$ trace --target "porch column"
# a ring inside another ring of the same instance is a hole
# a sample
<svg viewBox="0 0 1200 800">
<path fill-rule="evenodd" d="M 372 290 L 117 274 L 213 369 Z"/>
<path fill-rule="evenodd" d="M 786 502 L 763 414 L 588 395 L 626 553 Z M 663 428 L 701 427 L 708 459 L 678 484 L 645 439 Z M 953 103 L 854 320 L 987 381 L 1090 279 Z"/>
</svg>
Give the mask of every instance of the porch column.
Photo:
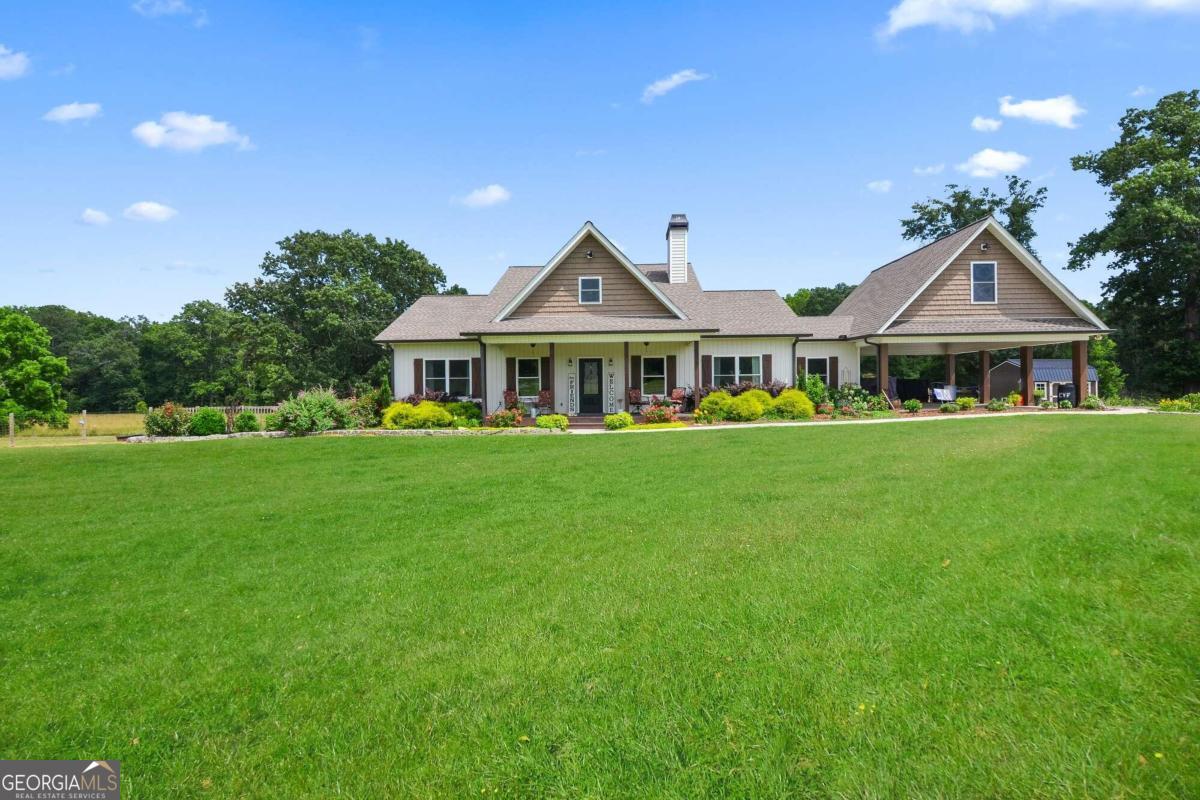
<svg viewBox="0 0 1200 800">
<path fill-rule="evenodd" d="M 956 385 L 956 355 L 953 353 L 947 353 L 945 357 L 945 369 L 946 367 L 945 382 L 948 385 Z"/>
<path fill-rule="evenodd" d="M 990 351 L 979 351 L 979 357 L 981 373 L 980 382 L 980 401 L 985 404 L 991 400 L 991 387 L 990 376 L 991 362 Z"/>
<path fill-rule="evenodd" d="M 623 402 L 623 406 L 628 412 L 629 394 L 629 389 L 632 388 L 630 378 L 630 364 L 629 343 L 627 340 L 624 344 L 624 351 L 623 355 L 624 363 L 624 375 L 625 393 Z"/>
<path fill-rule="evenodd" d="M 1089 389 L 1087 364 L 1088 360 L 1088 342 L 1085 340 L 1072 343 L 1073 380 L 1076 388 L 1076 405 L 1080 404 L 1088 395 Z"/>
<path fill-rule="evenodd" d="M 886 395 L 891 399 L 889 392 L 889 345 L 885 343 L 876 344 L 877 354 L 877 375 L 879 387 L 878 392 Z"/>
<path fill-rule="evenodd" d="M 1034 405 L 1034 400 L 1033 395 L 1034 389 L 1033 366 L 1033 347 L 1020 347 L 1021 391 L 1023 405 Z"/>
<path fill-rule="evenodd" d="M 548 347 L 549 355 L 549 366 L 547 382 L 551 396 L 551 412 L 556 414 L 556 396 L 554 375 L 555 369 L 555 342 L 550 342 Z"/>
<path fill-rule="evenodd" d="M 699 339 L 693 341 L 694 371 L 692 407 L 693 411 L 698 407 L 700 400 L 701 377 L 700 346 Z"/>
</svg>

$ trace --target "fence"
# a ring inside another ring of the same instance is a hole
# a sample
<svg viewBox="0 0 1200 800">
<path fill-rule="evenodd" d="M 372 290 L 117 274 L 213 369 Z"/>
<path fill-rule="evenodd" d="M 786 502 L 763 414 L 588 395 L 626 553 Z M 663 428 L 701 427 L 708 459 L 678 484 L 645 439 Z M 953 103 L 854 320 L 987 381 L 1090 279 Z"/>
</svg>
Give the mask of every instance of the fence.
<svg viewBox="0 0 1200 800">
<path fill-rule="evenodd" d="M 144 433 L 144 413 L 91 413 L 84 411 L 77 414 L 71 414 L 67 428 L 52 428 L 37 426 L 17 430 L 13 416 L 9 414 L 8 446 L 13 447 L 64 444 L 94 444 L 104 442 L 113 442 L 122 437 Z M 277 410 L 278 405 L 234 406 L 208 406 L 222 411 L 228 418 L 240 411 L 248 410 L 261 417 Z M 186 412 L 193 413 L 203 406 L 186 407 Z"/>
</svg>

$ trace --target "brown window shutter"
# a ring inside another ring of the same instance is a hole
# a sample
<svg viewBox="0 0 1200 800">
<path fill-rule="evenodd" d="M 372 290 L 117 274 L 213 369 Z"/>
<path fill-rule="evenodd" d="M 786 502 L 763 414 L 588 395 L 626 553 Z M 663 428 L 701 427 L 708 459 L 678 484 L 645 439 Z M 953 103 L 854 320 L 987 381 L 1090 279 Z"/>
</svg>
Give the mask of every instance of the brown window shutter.
<svg viewBox="0 0 1200 800">
<path fill-rule="evenodd" d="M 471 358 L 471 395 L 475 398 L 482 398 L 482 360 L 478 357 Z"/>
<path fill-rule="evenodd" d="M 701 369 L 702 379 L 701 383 L 703 387 L 707 387 L 713 385 L 713 364 L 711 355 L 701 355 Z"/>
<path fill-rule="evenodd" d="M 675 354 L 666 356 L 666 392 L 668 396 L 671 391 L 677 387 L 677 363 Z"/>
<path fill-rule="evenodd" d="M 762 354 L 761 358 L 762 380 L 763 384 L 768 384 L 772 382 L 773 378 L 772 371 L 772 354 Z"/>
<path fill-rule="evenodd" d="M 800 356 L 796 356 L 795 375 L 796 384 L 803 385 L 807 372 L 806 361 L 806 357 Z"/>
<path fill-rule="evenodd" d="M 543 391 L 551 389 L 551 380 L 552 380 L 550 364 L 550 358 L 548 356 L 540 358 L 540 387 Z"/>
<path fill-rule="evenodd" d="M 516 361 L 515 357 L 508 357 L 506 360 L 506 389 L 512 391 L 516 391 Z"/>
<path fill-rule="evenodd" d="M 414 372 L 414 393 L 419 395 L 424 393 L 424 384 L 423 380 L 424 372 L 423 368 L 424 360 L 419 358 L 413 360 Z"/>
<path fill-rule="evenodd" d="M 838 388 L 839 382 L 839 378 L 838 357 L 830 357 L 828 361 L 829 367 L 829 382 L 828 384 L 830 388 Z"/>
<path fill-rule="evenodd" d="M 631 368 L 631 387 L 641 390 L 642 372 L 641 356 L 631 356 L 630 360 Z"/>
</svg>

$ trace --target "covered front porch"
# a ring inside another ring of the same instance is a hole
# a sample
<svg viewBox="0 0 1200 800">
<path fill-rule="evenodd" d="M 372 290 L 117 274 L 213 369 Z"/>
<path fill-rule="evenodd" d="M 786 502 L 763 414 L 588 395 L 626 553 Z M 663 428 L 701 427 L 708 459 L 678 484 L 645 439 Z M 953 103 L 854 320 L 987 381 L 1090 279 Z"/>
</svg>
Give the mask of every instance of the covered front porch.
<svg viewBox="0 0 1200 800">
<path fill-rule="evenodd" d="M 893 401 L 904 399 L 901 395 L 913 396 L 912 392 L 901 392 L 899 383 L 892 375 L 890 360 L 892 356 L 941 356 L 945 363 L 944 380 L 939 382 L 944 390 L 940 398 L 931 396 L 930 401 L 952 398 L 960 388 L 959 381 L 958 356 L 976 353 L 978 361 L 977 383 L 962 388 L 975 394 L 982 404 L 992 400 L 991 374 L 994 351 L 1016 349 L 1019 354 L 1021 405 L 1031 406 L 1036 404 L 1035 392 L 1037 388 L 1033 375 L 1035 347 L 1070 343 L 1073 382 L 1070 393 L 1072 402 L 1078 406 L 1089 394 L 1088 367 L 1088 342 L 1093 334 L 1073 333 L 1009 335 L 982 338 L 977 335 L 881 336 L 864 337 L 860 345 L 860 356 L 874 356 L 876 361 L 875 386 Z"/>
</svg>

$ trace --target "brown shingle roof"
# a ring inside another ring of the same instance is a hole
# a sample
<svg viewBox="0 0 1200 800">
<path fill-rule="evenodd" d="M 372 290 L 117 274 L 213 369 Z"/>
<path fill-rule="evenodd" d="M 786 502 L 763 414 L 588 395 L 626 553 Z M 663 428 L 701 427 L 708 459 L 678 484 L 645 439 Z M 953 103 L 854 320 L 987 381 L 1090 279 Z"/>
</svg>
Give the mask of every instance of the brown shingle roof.
<svg viewBox="0 0 1200 800">
<path fill-rule="evenodd" d="M 913 320 L 899 320 L 887 328 L 883 335 L 989 334 L 994 333 L 1055 333 L 1098 332 L 1096 327 L 1076 318 L 1056 319 L 1025 319 L 996 316 L 982 316 L 978 317 Z"/>
</svg>

